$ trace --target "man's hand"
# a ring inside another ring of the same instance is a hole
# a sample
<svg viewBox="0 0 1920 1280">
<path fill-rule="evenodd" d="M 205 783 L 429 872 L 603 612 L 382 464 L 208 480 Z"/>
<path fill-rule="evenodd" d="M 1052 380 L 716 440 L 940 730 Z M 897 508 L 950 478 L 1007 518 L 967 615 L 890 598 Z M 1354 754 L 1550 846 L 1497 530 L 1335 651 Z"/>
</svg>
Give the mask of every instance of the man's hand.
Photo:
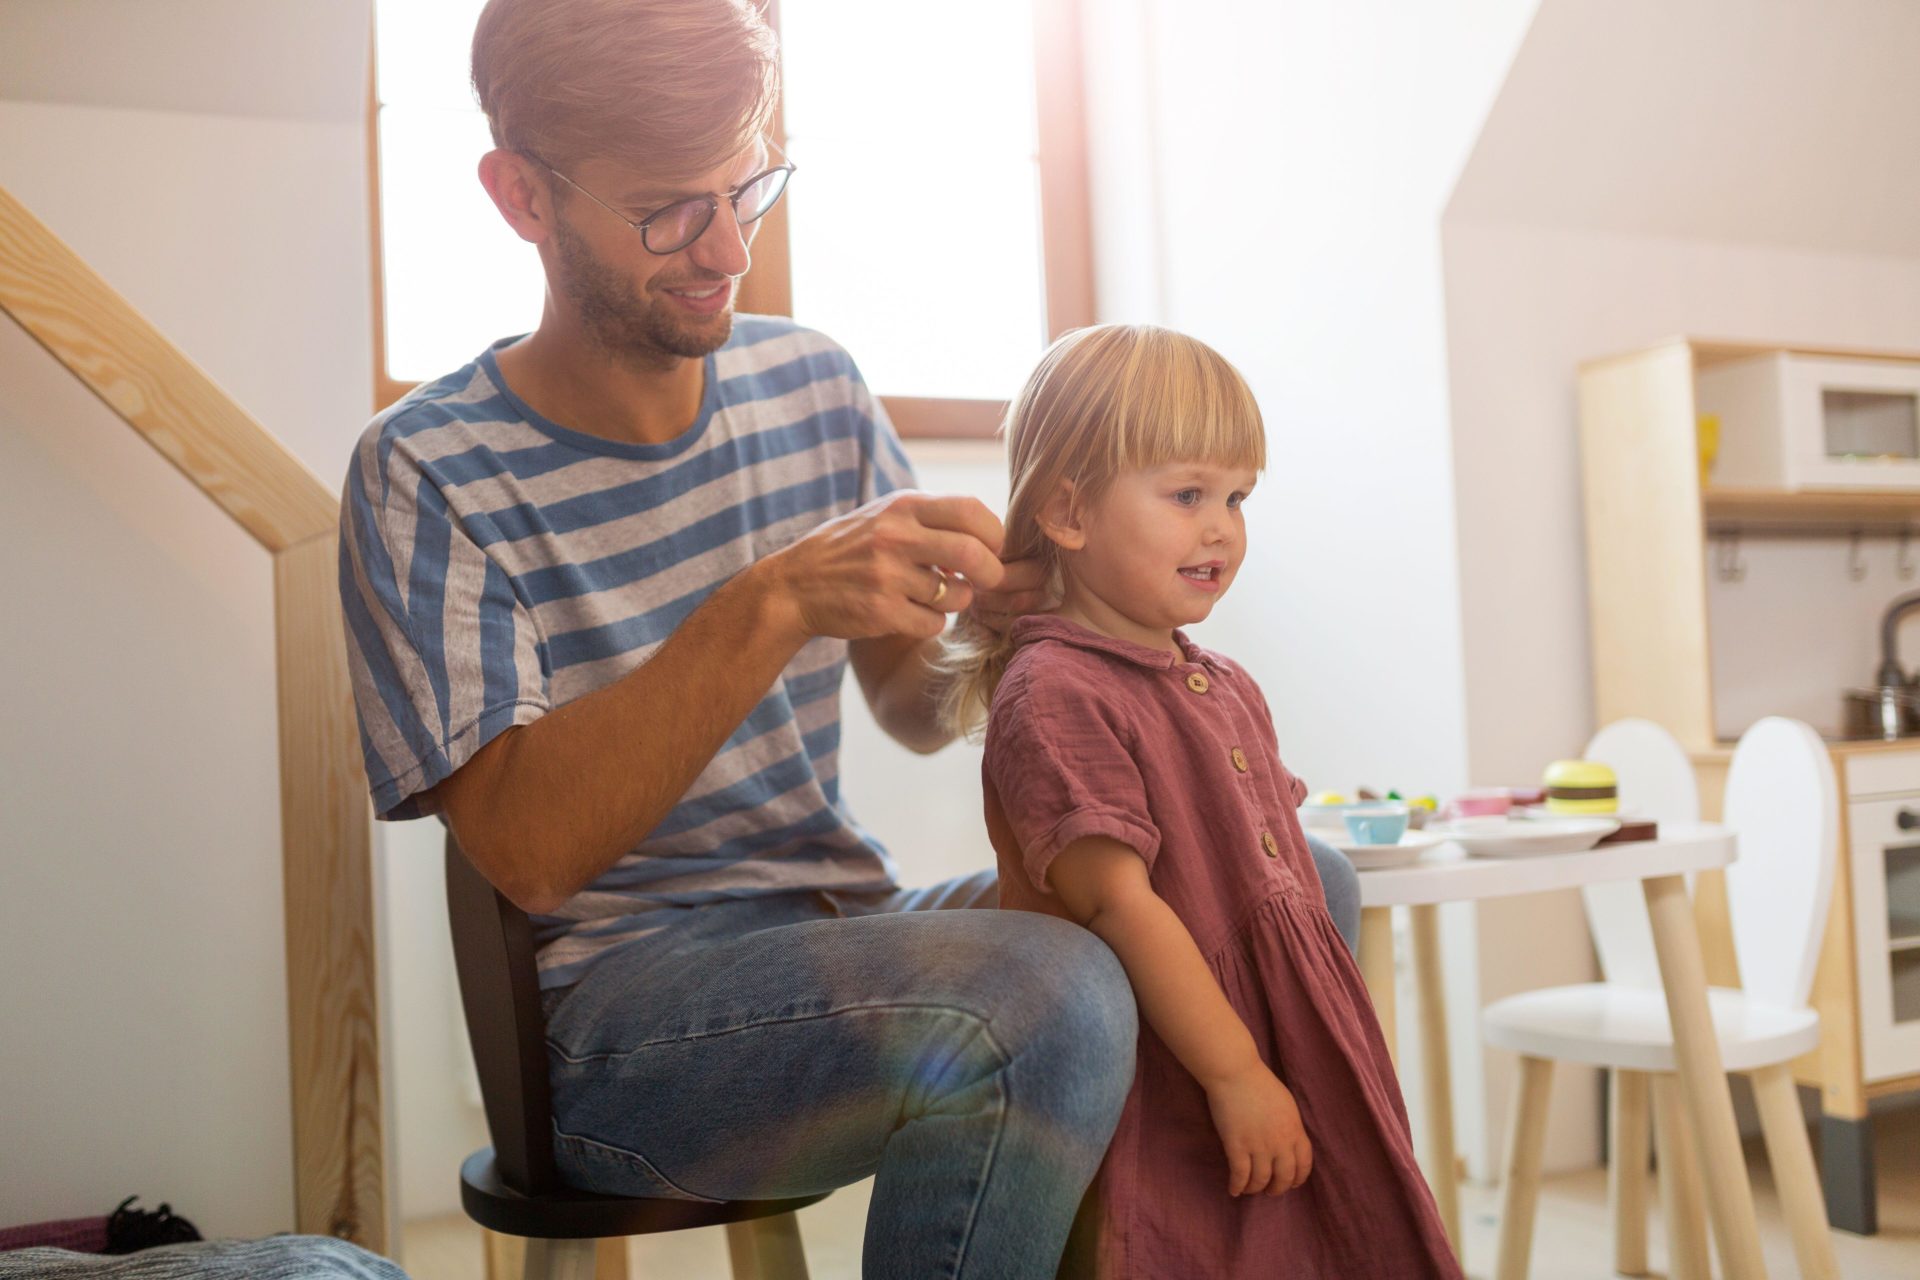
<svg viewBox="0 0 1920 1280">
<path fill-rule="evenodd" d="M 1004 635 L 1018 616 L 1047 609 L 1055 603 L 1048 590 L 1047 576 L 1042 562 L 1034 558 L 1004 562 L 1004 575 L 997 589 L 990 589 L 976 585 L 969 615 L 993 631 Z"/>
<path fill-rule="evenodd" d="M 930 639 L 945 630 L 946 615 L 970 607 L 978 592 L 1002 589 L 1007 572 L 998 559 L 1004 529 L 995 514 L 977 499 L 900 490 L 825 523 L 762 562 L 792 611 L 791 620 L 805 635 L 856 639 L 901 634 Z M 946 591 L 937 592 L 944 575 Z"/>
</svg>

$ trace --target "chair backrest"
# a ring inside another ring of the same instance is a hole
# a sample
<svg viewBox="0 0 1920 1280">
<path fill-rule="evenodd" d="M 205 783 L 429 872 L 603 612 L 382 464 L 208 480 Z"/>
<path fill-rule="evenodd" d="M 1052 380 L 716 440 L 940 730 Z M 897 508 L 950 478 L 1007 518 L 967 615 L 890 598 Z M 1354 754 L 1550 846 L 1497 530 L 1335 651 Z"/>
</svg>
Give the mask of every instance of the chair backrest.
<svg viewBox="0 0 1920 1280">
<path fill-rule="evenodd" d="M 1838 844 L 1838 791 L 1831 756 L 1818 734 L 1802 721 L 1767 716 L 1748 729 L 1735 749 L 1726 784 L 1723 821 L 1737 833 L 1739 858 L 1726 870 L 1730 914 L 1743 990 L 1759 998 L 1795 1007 L 1806 1005 L 1830 905 Z"/>
<path fill-rule="evenodd" d="M 450 924 L 462 1002 L 498 1172 L 508 1187 L 528 1196 L 546 1195 L 563 1188 L 553 1159 L 550 1084 L 531 924 L 525 913 L 503 895 L 471 864 L 449 831 L 446 843 L 446 879 Z"/>
<path fill-rule="evenodd" d="M 1606 725 L 1589 741 L 1584 758 L 1607 764 L 1615 772 L 1622 812 L 1652 819 L 1663 827 L 1699 821 L 1699 800 L 1692 763 L 1683 747 L 1667 730 L 1650 720 L 1629 717 Z M 1582 892 L 1588 921 L 1600 958 L 1603 976 L 1610 982 L 1655 989 L 1662 985 L 1641 882 L 1627 881 L 1587 885 Z"/>
</svg>

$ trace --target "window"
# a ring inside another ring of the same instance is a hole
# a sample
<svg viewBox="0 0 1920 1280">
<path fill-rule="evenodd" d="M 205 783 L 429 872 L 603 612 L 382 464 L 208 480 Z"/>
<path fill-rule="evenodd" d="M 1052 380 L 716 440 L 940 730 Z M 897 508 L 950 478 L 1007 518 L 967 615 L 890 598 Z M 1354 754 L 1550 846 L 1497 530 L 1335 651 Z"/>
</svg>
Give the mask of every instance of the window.
<svg viewBox="0 0 1920 1280">
<path fill-rule="evenodd" d="M 801 171 L 784 201 L 763 224 L 739 301 L 742 310 L 789 314 L 846 344 L 905 436 L 989 437 L 1009 396 L 1050 337 L 1093 319 L 1077 0 L 972 0 L 966 7 L 903 4 L 896 0 L 776 0 L 769 17 L 781 28 L 785 98 L 774 131 Z M 491 144 L 467 82 L 467 40 L 483 0 L 377 0 L 376 58 L 369 128 L 374 165 L 376 401 L 384 406 L 416 383 L 461 365 L 493 339 L 537 324 L 543 287 L 537 257 L 504 224 L 474 177 L 475 163 Z"/>
</svg>

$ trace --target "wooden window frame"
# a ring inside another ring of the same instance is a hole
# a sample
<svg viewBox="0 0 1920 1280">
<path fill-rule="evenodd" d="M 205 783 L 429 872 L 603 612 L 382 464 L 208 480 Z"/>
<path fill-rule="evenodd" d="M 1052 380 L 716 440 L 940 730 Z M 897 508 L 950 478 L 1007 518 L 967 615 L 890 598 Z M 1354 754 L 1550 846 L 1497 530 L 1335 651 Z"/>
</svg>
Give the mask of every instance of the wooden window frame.
<svg viewBox="0 0 1920 1280">
<path fill-rule="evenodd" d="M 1094 322 L 1096 308 L 1080 0 L 1034 0 L 1034 62 L 1042 257 L 1048 340 Z M 373 317 L 373 400 L 376 413 L 418 385 L 392 378 L 387 366 L 377 67 L 371 40 L 367 87 L 367 141 Z M 983 440 L 996 437 L 1006 404 L 1004 400 L 884 396 L 880 398 L 901 437 L 910 439 Z M 739 287 L 738 310 L 758 314 L 792 315 L 792 284 L 788 210 L 791 194 L 764 218 L 754 244 L 754 264 Z M 783 107 L 777 106 L 771 129 L 783 144 L 786 140 Z M 762 0 L 768 21 L 779 30 L 779 0 Z"/>
</svg>

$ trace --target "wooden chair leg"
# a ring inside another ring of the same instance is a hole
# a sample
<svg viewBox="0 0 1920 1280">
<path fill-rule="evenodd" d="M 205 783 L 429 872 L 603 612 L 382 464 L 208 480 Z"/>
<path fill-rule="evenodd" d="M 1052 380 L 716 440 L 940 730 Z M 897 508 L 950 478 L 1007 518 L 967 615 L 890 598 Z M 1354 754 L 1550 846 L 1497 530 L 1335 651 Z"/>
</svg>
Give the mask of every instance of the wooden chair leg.
<svg viewBox="0 0 1920 1280">
<path fill-rule="evenodd" d="M 522 1280 L 594 1280 L 594 1273 L 597 1241 L 589 1239 L 554 1240 L 531 1238 L 526 1240 Z"/>
<path fill-rule="evenodd" d="M 485 1280 L 518 1280 L 524 1270 L 525 1248 L 524 1238 L 507 1235 L 482 1228 L 484 1245 Z"/>
<path fill-rule="evenodd" d="M 729 1224 L 726 1229 L 733 1280 L 809 1280 L 796 1216 L 788 1213 Z"/>
<path fill-rule="evenodd" d="M 1691 1134 L 1687 1132 L 1675 1075 L 1658 1074 L 1651 1081 L 1660 1195 L 1667 1230 L 1670 1280 L 1711 1280 L 1710 1262 L 1701 1173 Z"/>
<path fill-rule="evenodd" d="M 1646 1073 L 1616 1069 L 1610 1072 L 1609 1206 L 1614 1242 L 1614 1270 L 1621 1275 L 1638 1276 L 1648 1273 L 1647 1245 L 1648 1167 L 1650 1132 L 1649 1080 Z"/>
<path fill-rule="evenodd" d="M 1515 1089 L 1503 1173 L 1503 1200 L 1495 1280 L 1525 1280 L 1528 1272 L 1553 1067 L 1551 1060 L 1522 1056 L 1519 1061 L 1520 1073 Z"/>
<path fill-rule="evenodd" d="M 1824 1198 L 1814 1163 L 1805 1120 L 1790 1072 L 1786 1064 L 1778 1064 L 1750 1073 L 1774 1179 L 1793 1240 L 1800 1274 L 1806 1280 L 1837 1280 L 1840 1274 L 1833 1250 Z"/>
</svg>

